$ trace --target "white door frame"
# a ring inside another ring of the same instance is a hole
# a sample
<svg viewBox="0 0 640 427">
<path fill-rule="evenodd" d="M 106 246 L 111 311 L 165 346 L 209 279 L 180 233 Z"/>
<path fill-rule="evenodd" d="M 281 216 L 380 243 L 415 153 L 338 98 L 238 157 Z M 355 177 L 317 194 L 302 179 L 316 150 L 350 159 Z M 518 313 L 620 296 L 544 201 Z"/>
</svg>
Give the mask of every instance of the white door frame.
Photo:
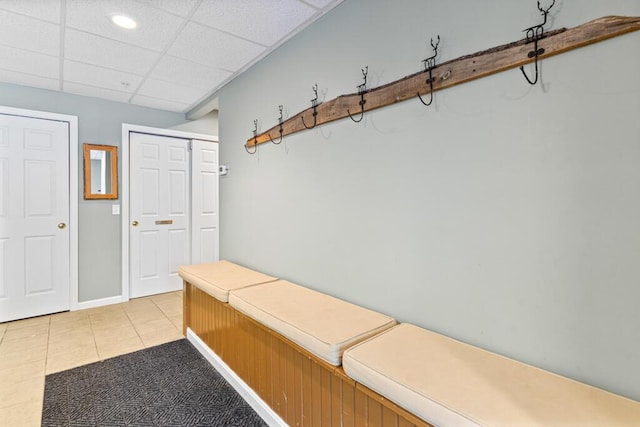
<svg viewBox="0 0 640 427">
<path fill-rule="evenodd" d="M 79 148 L 78 137 L 78 117 L 70 115 L 0 106 L 0 112 L 1 114 L 65 122 L 69 125 L 69 227 L 69 243 L 70 247 L 69 270 L 69 293 L 70 311 L 79 310 L 78 267 L 78 208 L 79 200 L 78 183 L 79 179 L 78 172 L 79 168 L 78 159 L 78 152 Z"/>
<path fill-rule="evenodd" d="M 122 293 L 121 295 L 122 301 L 128 301 L 130 293 L 130 255 L 129 251 L 130 247 L 130 216 L 129 212 L 130 204 L 130 140 L 129 136 L 131 132 L 188 139 L 194 139 L 218 143 L 218 137 L 216 136 L 176 130 L 136 125 L 124 123 L 122 125 L 122 148 L 121 152 L 122 166 L 122 186 L 121 190 L 122 197 L 121 201 L 122 207 L 121 211 L 122 217 Z"/>
</svg>

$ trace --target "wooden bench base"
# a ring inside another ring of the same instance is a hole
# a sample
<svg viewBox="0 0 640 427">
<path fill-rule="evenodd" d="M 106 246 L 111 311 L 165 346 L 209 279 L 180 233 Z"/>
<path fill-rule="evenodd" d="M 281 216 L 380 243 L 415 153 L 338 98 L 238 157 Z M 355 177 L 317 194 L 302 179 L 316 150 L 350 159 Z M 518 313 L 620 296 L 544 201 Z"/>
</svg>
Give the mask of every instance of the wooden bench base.
<svg viewBox="0 0 640 427">
<path fill-rule="evenodd" d="M 378 394 L 347 377 L 342 368 L 328 364 L 294 343 L 204 292 L 192 284 L 185 282 L 183 300 L 184 334 L 188 327 L 215 353 L 286 422 L 293 426 L 374 426 L 431 427 L 427 423 Z"/>
</svg>

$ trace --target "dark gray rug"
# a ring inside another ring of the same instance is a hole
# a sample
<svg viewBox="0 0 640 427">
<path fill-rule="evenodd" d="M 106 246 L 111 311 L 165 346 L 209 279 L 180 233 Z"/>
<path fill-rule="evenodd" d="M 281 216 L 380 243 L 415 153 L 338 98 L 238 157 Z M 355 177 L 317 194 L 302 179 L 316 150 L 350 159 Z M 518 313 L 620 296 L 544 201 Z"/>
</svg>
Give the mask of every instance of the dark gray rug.
<svg viewBox="0 0 640 427">
<path fill-rule="evenodd" d="M 136 426 L 266 426 L 264 422 L 232 387 L 226 381 L 198 352 L 186 339 L 177 341 L 46 376 L 42 426 Z"/>
</svg>

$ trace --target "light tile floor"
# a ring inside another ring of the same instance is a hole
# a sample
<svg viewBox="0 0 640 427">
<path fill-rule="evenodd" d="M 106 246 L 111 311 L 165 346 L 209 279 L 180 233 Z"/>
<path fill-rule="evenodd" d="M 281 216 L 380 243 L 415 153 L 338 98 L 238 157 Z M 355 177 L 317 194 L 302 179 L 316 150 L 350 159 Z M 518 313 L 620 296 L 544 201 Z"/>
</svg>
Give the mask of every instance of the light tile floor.
<svg viewBox="0 0 640 427">
<path fill-rule="evenodd" d="M 182 292 L 173 292 L 142 298 L 134 299 L 124 303 L 90 309 L 56 314 L 0 324 L 0 426 L 40 426 L 44 393 L 45 375 L 113 357 L 182 338 Z"/>
</svg>

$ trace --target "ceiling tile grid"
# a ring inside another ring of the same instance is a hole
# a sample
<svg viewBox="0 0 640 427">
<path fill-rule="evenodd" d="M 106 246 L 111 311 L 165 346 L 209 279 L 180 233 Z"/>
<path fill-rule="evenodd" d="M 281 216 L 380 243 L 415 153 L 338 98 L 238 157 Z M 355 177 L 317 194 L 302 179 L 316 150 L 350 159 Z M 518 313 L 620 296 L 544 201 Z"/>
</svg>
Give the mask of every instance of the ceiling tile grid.
<svg viewBox="0 0 640 427">
<path fill-rule="evenodd" d="M 151 73 L 148 77 L 175 83 L 187 83 L 191 86 L 207 91 L 211 90 L 223 82 L 232 75 L 232 72 L 202 65 L 169 55 L 165 55 L 158 63 Z"/>
<path fill-rule="evenodd" d="M 146 5 L 156 7 L 167 12 L 174 14 L 181 17 L 186 17 L 190 14 L 194 7 L 200 3 L 198 0 L 135 0 L 139 3 L 146 4 Z"/>
<path fill-rule="evenodd" d="M 207 66 L 220 69 L 225 69 L 232 72 L 243 67 L 253 58 L 265 51 L 265 47 L 249 41 L 191 22 L 186 26 L 168 52 L 174 56 Z"/>
<path fill-rule="evenodd" d="M 128 102 L 131 96 L 129 93 L 107 89 L 100 87 L 86 85 L 65 81 L 63 85 L 63 90 L 66 92 L 78 95 L 93 97 L 119 102 Z"/>
<path fill-rule="evenodd" d="M 159 59 L 159 53 L 128 44 L 87 33 L 71 29 L 67 29 L 65 33 L 65 47 L 64 45 L 65 58 L 78 62 L 131 73 L 143 76 L 147 73 L 150 68 Z"/>
<path fill-rule="evenodd" d="M 55 56 L 59 55 L 60 47 L 60 26 L 55 24 L 46 22 L 11 12 L 0 10 L 0 44 L 29 51 L 47 54 Z"/>
<path fill-rule="evenodd" d="M 66 26 L 75 29 L 157 52 L 162 52 L 175 37 L 184 19 L 166 12 L 162 10 L 139 3 L 127 0 L 66 0 L 67 12 Z M 124 15 L 133 19 L 138 25 L 136 29 L 128 30 L 117 27 L 111 22 L 111 16 L 119 14 Z"/>
<path fill-rule="evenodd" d="M 254 42 L 268 47 L 273 45 L 315 14 L 317 9 L 297 0 L 247 0 L 239 1 L 211 0 L 202 3 L 193 16 L 193 20 L 199 23 Z"/>
<path fill-rule="evenodd" d="M 47 78 L 8 70 L 0 69 L 0 81 L 13 84 L 56 91 L 59 90 L 60 83 L 58 79 Z"/>
<path fill-rule="evenodd" d="M 31 75 L 54 79 L 59 79 L 59 62 L 56 57 L 0 45 L 0 55 L 2 67 L 0 69 Z"/>
<path fill-rule="evenodd" d="M 142 83 L 143 77 L 138 75 L 121 71 L 109 69 L 79 62 L 64 60 L 64 75 L 65 83 L 70 82 L 117 91 L 129 93 L 133 93 L 138 86 Z"/>
<path fill-rule="evenodd" d="M 205 109 L 215 96 L 216 91 L 299 31 L 339 4 L 342 0 L 30 0 L 0 0 L 0 81 L 76 94 L 178 112 L 186 112 Z M 110 21 L 114 14 L 126 15 L 138 22 L 135 29 L 120 29 Z"/>
<path fill-rule="evenodd" d="M 61 5 L 60 1 L 56 0 L 0 0 L 0 9 L 13 12 L 38 19 L 58 24 L 60 23 L 61 9 Z"/>
</svg>

